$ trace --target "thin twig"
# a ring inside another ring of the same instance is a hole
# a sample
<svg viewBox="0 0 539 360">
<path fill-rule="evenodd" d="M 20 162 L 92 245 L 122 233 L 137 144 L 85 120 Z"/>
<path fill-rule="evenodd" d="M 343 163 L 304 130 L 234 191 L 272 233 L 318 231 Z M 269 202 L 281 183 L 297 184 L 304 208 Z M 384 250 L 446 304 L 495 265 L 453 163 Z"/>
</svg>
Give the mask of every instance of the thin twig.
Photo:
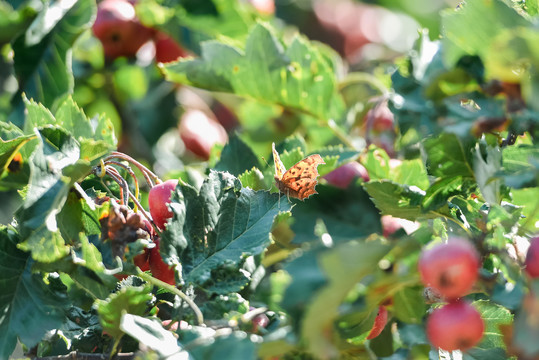
<svg viewBox="0 0 539 360">
<path fill-rule="evenodd" d="M 137 276 L 150 283 L 166 290 L 178 296 L 188 304 L 195 314 L 197 321 L 198 325 L 204 325 L 204 320 L 203 315 L 201 311 L 197 305 L 184 293 L 180 290 L 174 286 L 160 280 L 144 272 L 137 268 Z"/>
</svg>

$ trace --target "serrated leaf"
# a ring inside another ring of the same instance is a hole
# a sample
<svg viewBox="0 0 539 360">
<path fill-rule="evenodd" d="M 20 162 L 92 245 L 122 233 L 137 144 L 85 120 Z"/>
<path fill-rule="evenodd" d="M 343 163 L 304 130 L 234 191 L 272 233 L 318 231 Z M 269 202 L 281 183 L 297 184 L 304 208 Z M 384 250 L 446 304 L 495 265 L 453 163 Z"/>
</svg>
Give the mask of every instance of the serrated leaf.
<svg viewBox="0 0 539 360">
<path fill-rule="evenodd" d="M 24 91 L 28 97 L 36 100 L 51 108 L 59 97 L 66 95 L 73 90 L 73 75 L 70 67 L 71 55 L 70 49 L 72 45 L 82 32 L 90 27 L 96 13 L 96 5 L 94 1 L 88 0 L 72 2 L 67 6 L 62 3 L 52 3 L 45 7 L 25 35 L 20 37 L 13 43 L 15 72 L 19 83 L 19 91 L 17 97 Z M 16 102 L 21 100 L 16 98 Z"/>
<path fill-rule="evenodd" d="M 411 186 L 415 186 L 423 190 L 426 190 L 430 184 L 426 170 L 423 161 L 420 159 L 413 160 L 405 160 L 399 165 L 391 169 L 390 174 L 390 179 L 395 182 L 401 184 Z"/>
<path fill-rule="evenodd" d="M 93 147 L 98 146 L 104 148 L 108 146 L 108 149 L 100 149 L 101 152 L 108 150 L 109 151 L 116 146 L 116 139 L 113 130 L 113 126 L 110 120 L 102 117 L 88 119 L 84 112 L 74 101 L 70 95 L 59 107 L 55 114 L 56 123 L 60 125 L 72 135 L 76 139 L 81 142 L 86 141 Z M 81 158 L 90 157 L 94 158 L 97 156 L 91 156 L 98 151 L 94 149 L 92 153 L 88 152 L 88 153 L 81 151 Z"/>
<path fill-rule="evenodd" d="M 105 300 L 96 300 L 95 306 L 100 317 L 100 321 L 104 330 L 111 336 L 115 338 L 122 336 L 124 332 L 121 326 L 122 317 L 126 314 L 139 315 L 143 315 L 146 311 L 148 307 L 148 302 L 152 300 L 153 296 L 151 293 L 151 286 L 142 286 L 138 287 L 123 287 L 117 292 L 112 294 Z"/>
<path fill-rule="evenodd" d="M 51 262 L 60 258 L 67 254 L 69 250 L 58 232 L 56 218 L 66 199 L 71 184 L 63 177 L 61 172 L 64 166 L 76 163 L 79 157 L 79 148 L 74 139 L 62 130 L 49 128 L 38 132 L 40 143 L 32 155 L 30 160 L 31 174 L 28 191 L 23 206 L 18 210 L 17 215 L 21 235 L 25 240 L 19 246 L 23 249 L 31 251 L 35 259 L 46 262 Z"/>
<path fill-rule="evenodd" d="M 467 145 L 462 143 L 462 140 L 458 138 L 455 134 L 444 133 L 437 137 L 426 139 L 423 144 L 427 157 L 427 162 L 426 164 L 429 174 L 439 177 L 454 176 L 473 177 L 474 173 L 473 169 L 471 148 Z"/>
<path fill-rule="evenodd" d="M 237 136 L 232 136 L 222 150 L 220 158 L 214 168 L 217 171 L 227 171 L 233 175 L 237 176 L 252 168 L 260 168 L 260 161 L 248 146 Z"/>
<path fill-rule="evenodd" d="M 381 211 L 382 215 L 389 215 L 413 221 L 420 219 L 437 218 L 440 214 L 429 212 L 424 212 L 422 206 L 425 196 L 425 192 L 418 188 L 393 183 L 389 181 L 380 180 L 378 181 L 371 181 L 363 185 L 377 208 Z"/>
<path fill-rule="evenodd" d="M 426 211 L 435 210 L 447 204 L 449 197 L 460 194 L 464 191 L 465 186 L 465 182 L 461 176 L 456 176 L 454 177 L 448 177 L 442 178 L 433 183 L 426 191 L 424 200 L 422 202 L 422 206 Z"/>
<path fill-rule="evenodd" d="M 251 30 L 245 44 L 245 50 L 214 41 L 202 43 L 202 55 L 200 59 L 185 60 L 175 63 L 163 64 L 162 70 L 167 80 L 215 91 L 231 92 L 237 95 L 272 103 L 310 114 L 321 119 L 336 118 L 342 110 L 342 100 L 336 90 L 336 82 L 332 67 L 317 49 L 305 39 L 298 36 L 286 47 L 276 38 L 269 26 L 258 23 Z"/>
<path fill-rule="evenodd" d="M 337 351 L 333 342 L 334 322 L 339 313 L 339 306 L 349 292 L 354 286 L 377 267 L 378 262 L 388 251 L 390 247 L 377 241 L 370 242 L 353 242 L 345 243 L 321 255 L 319 259 L 323 270 L 328 278 L 328 283 L 319 290 L 311 300 L 307 308 L 301 327 L 301 333 L 310 352 L 324 358 L 331 358 L 336 357 Z"/>
<path fill-rule="evenodd" d="M 486 300 L 481 300 L 473 302 L 474 307 L 478 310 L 485 323 L 485 334 L 479 345 L 477 347 L 481 349 L 506 348 L 505 346 L 500 328 L 501 325 L 508 325 L 512 323 L 513 317 L 510 311 L 503 307 Z"/>
<path fill-rule="evenodd" d="M 187 283 L 203 286 L 206 291 L 233 292 L 239 291 L 248 282 L 245 271 L 239 271 L 247 257 L 262 253 L 270 243 L 269 233 L 276 215 L 281 211 L 288 211 L 291 205 L 281 200 L 277 194 L 270 195 L 267 191 L 256 192 L 250 189 L 242 188 L 239 180 L 229 174 L 211 171 L 209 177 L 203 184 L 199 192 L 187 185 L 180 184 L 172 196 L 170 207 L 174 215 L 167 225 L 166 230 L 162 233 L 161 250 L 165 260 L 173 263 L 179 260 L 182 265 L 183 280 Z M 230 281 L 224 290 L 218 282 L 225 283 Z M 224 277 L 218 279 L 219 274 Z M 242 281 L 237 276 L 243 277 Z"/>
<path fill-rule="evenodd" d="M 8 359 L 17 343 L 17 336 L 26 346 L 31 347 L 38 343 L 46 331 L 59 327 L 64 319 L 64 307 L 66 303 L 65 296 L 57 292 L 43 282 L 41 275 L 31 273 L 31 262 L 28 254 L 17 249 L 17 244 L 20 240 L 17 234 L 11 229 L 2 226 L 0 230 L 0 266 L 0 283 L 2 290 L 2 297 L 0 297 L 0 334 L 0 357 Z"/>
<path fill-rule="evenodd" d="M 238 178 L 241 182 L 243 187 L 249 188 L 256 191 L 260 190 L 264 190 L 268 187 L 264 179 L 264 175 L 258 168 L 254 168 L 238 176 Z"/>
</svg>

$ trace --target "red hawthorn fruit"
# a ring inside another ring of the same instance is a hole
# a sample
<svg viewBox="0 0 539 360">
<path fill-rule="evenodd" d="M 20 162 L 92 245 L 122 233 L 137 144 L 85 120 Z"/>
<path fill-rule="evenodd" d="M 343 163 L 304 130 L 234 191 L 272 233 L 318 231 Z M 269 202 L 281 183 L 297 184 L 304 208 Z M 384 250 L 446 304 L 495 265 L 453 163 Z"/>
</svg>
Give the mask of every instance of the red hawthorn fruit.
<svg viewBox="0 0 539 360">
<path fill-rule="evenodd" d="M 269 15 L 274 14 L 275 10 L 275 4 L 274 0 L 249 0 L 249 1 L 257 11 L 263 14 Z"/>
<path fill-rule="evenodd" d="M 171 179 L 156 185 L 149 190 L 148 200 L 150 213 L 154 222 L 160 230 L 164 230 L 167 220 L 172 217 L 172 213 L 167 205 L 170 201 L 171 194 L 174 190 L 178 183 L 178 180 L 174 179 Z"/>
<path fill-rule="evenodd" d="M 188 56 L 189 54 L 186 50 L 181 47 L 173 38 L 166 34 L 159 32 L 155 37 L 155 58 L 157 62 L 165 63 L 175 61 L 179 58 Z"/>
<path fill-rule="evenodd" d="M 228 138 L 226 131 L 220 123 L 211 118 L 205 113 L 199 110 L 191 109 L 184 113 L 180 120 L 179 128 L 180 136 L 186 147 L 191 152 L 205 160 L 209 159 L 210 153 L 213 146 L 217 144 L 224 144 L 227 142 Z"/>
<path fill-rule="evenodd" d="M 252 332 L 254 333 L 258 333 L 260 328 L 266 328 L 268 325 L 270 321 L 267 315 L 265 314 L 259 314 L 254 317 L 253 316 L 252 322 L 253 326 L 252 327 Z"/>
<path fill-rule="evenodd" d="M 464 301 L 456 301 L 434 310 L 427 320 L 426 327 L 427 336 L 432 345 L 438 348 L 448 351 L 460 350 L 465 351 L 475 346 L 481 339 L 483 335 L 485 327 L 484 322 L 479 313 L 472 305 Z"/>
<path fill-rule="evenodd" d="M 369 110 L 365 116 L 365 120 L 372 129 L 377 132 L 393 131 L 394 127 L 394 116 L 393 114 L 387 105 L 387 102 L 376 106 Z"/>
<path fill-rule="evenodd" d="M 112 59 L 122 56 L 130 57 L 135 55 L 142 45 L 152 38 L 153 30 L 147 28 L 141 24 L 136 17 L 134 6 L 129 2 L 125 0 L 104 0 L 98 4 L 97 16 L 93 28 L 94 35 L 102 42 L 105 56 Z"/>
<path fill-rule="evenodd" d="M 427 250 L 423 251 L 418 262 L 418 266 L 422 281 L 427 286 L 431 286 L 447 299 L 457 299 L 467 294 L 472 288 L 478 278 L 480 265 L 480 257 L 474 246 L 467 240 L 460 238 L 450 238 L 448 242 L 443 244 L 439 244 Z"/>
<path fill-rule="evenodd" d="M 357 162 L 351 162 L 345 164 L 325 175 L 324 179 L 328 181 L 328 183 L 334 186 L 339 188 L 346 189 L 353 180 L 357 178 L 361 178 L 365 181 L 369 181 L 370 178 L 366 169 L 364 166 Z"/>
<path fill-rule="evenodd" d="M 527 251 L 525 262 L 525 270 L 528 275 L 532 278 L 539 278 L 539 237 L 535 237 L 530 240 L 530 245 Z"/>
<path fill-rule="evenodd" d="M 381 305 L 378 309 L 378 313 L 375 319 L 373 326 L 370 331 L 366 339 L 371 339 L 375 338 L 380 335 L 384 328 L 387 323 L 388 317 L 388 312 L 385 306 Z"/>
<path fill-rule="evenodd" d="M 156 246 L 150 250 L 149 261 L 150 270 L 153 276 L 158 279 L 162 281 L 171 285 L 175 285 L 175 271 L 173 266 L 170 266 L 164 262 L 162 258 L 160 253 L 159 248 L 160 239 L 156 237 L 154 240 Z"/>
</svg>

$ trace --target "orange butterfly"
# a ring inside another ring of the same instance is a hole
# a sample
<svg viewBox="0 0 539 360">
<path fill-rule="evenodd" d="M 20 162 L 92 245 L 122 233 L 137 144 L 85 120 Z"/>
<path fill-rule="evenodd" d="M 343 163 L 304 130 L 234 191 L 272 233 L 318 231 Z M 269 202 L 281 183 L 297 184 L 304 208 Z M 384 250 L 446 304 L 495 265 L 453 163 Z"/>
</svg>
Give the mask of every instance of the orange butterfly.
<svg viewBox="0 0 539 360">
<path fill-rule="evenodd" d="M 317 170 L 317 166 L 325 163 L 319 154 L 313 154 L 298 162 L 287 171 L 282 162 L 275 148 L 275 143 L 272 143 L 272 149 L 275 167 L 275 173 L 274 178 L 279 191 L 287 195 L 287 197 L 294 197 L 303 200 L 313 194 L 316 194 L 315 186 L 317 185 L 317 178 L 319 175 Z"/>
</svg>

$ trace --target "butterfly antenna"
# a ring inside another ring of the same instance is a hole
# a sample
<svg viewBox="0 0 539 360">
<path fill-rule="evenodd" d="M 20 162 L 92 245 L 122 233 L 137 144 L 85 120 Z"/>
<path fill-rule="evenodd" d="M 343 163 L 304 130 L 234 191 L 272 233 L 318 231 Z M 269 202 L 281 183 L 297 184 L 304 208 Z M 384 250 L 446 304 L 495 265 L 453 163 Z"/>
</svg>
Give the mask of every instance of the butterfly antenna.
<svg viewBox="0 0 539 360">
<path fill-rule="evenodd" d="M 261 156 L 262 160 L 266 163 L 268 167 L 270 166 L 268 162 L 266 161 L 265 157 L 262 156 L 262 158 Z"/>
</svg>

